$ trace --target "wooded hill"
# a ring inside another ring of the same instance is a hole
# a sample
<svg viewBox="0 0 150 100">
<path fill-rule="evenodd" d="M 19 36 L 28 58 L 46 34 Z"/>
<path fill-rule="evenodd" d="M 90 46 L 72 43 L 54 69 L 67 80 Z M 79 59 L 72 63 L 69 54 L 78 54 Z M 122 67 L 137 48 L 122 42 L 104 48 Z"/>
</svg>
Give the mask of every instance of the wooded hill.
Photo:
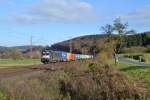
<svg viewBox="0 0 150 100">
<path fill-rule="evenodd" d="M 73 39 L 61 42 L 55 44 L 50 47 L 53 50 L 65 51 L 69 52 L 70 48 L 71 44 L 73 49 L 72 51 L 75 53 L 81 53 L 88 54 L 92 54 L 97 52 L 97 45 L 101 45 L 102 41 L 108 36 L 104 34 L 98 34 L 96 35 L 88 35 L 75 38 L 73 38 Z M 126 47 L 137 46 L 142 46 L 146 47 L 150 45 L 150 32 L 143 32 L 145 33 L 141 33 L 132 35 L 128 35 L 125 44 L 126 42 Z M 115 34 L 114 36 L 116 36 Z"/>
</svg>

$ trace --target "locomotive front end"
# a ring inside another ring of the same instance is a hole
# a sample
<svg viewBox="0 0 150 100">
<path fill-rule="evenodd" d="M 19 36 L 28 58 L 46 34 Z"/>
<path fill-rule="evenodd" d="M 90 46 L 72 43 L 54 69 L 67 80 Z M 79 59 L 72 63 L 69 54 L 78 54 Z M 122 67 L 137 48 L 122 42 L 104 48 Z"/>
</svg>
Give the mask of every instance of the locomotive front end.
<svg viewBox="0 0 150 100">
<path fill-rule="evenodd" d="M 48 64 L 50 62 L 51 56 L 50 52 L 48 51 L 42 51 L 41 62 L 45 64 Z"/>
</svg>

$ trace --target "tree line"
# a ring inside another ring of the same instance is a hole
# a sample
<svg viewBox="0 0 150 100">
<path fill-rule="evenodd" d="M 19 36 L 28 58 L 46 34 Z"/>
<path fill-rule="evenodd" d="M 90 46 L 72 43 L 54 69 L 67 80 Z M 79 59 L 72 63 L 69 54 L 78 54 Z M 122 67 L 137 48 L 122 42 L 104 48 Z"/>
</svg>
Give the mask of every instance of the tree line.
<svg viewBox="0 0 150 100">
<path fill-rule="evenodd" d="M 24 52 L 17 48 L 1 48 L 0 51 L 0 59 L 15 59 L 13 60 L 22 59 L 26 59 L 30 58 L 35 59 L 39 59 L 41 55 L 40 51 L 38 50 L 34 50 L 32 53 L 27 50 L 27 52 Z"/>
</svg>

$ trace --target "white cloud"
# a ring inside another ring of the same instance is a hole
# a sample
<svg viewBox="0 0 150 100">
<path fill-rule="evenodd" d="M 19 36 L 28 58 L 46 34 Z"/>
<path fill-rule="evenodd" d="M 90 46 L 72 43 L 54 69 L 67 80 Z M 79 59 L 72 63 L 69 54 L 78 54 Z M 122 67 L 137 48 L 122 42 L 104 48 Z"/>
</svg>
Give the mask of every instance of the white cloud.
<svg viewBox="0 0 150 100">
<path fill-rule="evenodd" d="M 83 2 L 79 0 L 40 0 L 40 1 L 26 8 L 23 12 L 15 14 L 14 16 L 15 20 L 19 22 L 30 23 L 48 22 L 54 21 L 55 22 L 77 22 L 88 21 L 92 21 L 97 19 L 97 16 L 92 5 L 86 2 Z"/>
</svg>

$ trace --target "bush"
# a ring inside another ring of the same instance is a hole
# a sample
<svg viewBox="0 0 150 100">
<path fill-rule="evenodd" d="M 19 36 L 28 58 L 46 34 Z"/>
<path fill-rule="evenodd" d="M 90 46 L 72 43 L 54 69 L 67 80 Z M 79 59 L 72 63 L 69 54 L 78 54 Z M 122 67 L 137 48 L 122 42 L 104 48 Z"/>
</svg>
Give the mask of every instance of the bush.
<svg viewBox="0 0 150 100">
<path fill-rule="evenodd" d="M 40 59 L 41 58 L 41 54 L 40 51 L 35 51 L 31 52 L 33 53 L 29 52 L 25 54 L 24 53 L 24 58 L 29 58 L 36 59 Z"/>
<path fill-rule="evenodd" d="M 23 56 L 20 50 L 18 49 L 11 49 L 10 52 L 10 58 L 14 59 L 15 60 L 24 58 L 23 57 Z"/>
<path fill-rule="evenodd" d="M 133 46 L 135 47 L 125 48 L 121 51 L 124 53 L 144 53 L 148 51 L 149 50 L 145 47 L 137 46 Z"/>
<path fill-rule="evenodd" d="M 71 78 L 71 80 L 67 82 L 62 80 L 60 83 L 60 89 L 65 98 L 66 96 L 71 98 L 71 100 L 116 100 L 129 99 L 127 98 L 134 99 L 140 99 L 141 95 L 144 92 L 139 88 L 138 88 L 134 82 L 130 81 L 129 80 L 124 74 L 122 74 L 114 68 L 109 66 L 110 65 L 101 65 L 92 63 L 91 65 L 90 63 L 90 69 L 87 74 L 87 72 L 83 74 L 79 74 Z"/>
<path fill-rule="evenodd" d="M 149 53 L 150 51 L 150 45 L 146 46 L 146 47 Z"/>
<path fill-rule="evenodd" d="M 5 59 L 9 59 L 7 58 L 11 59 L 9 58 L 16 60 L 17 59 L 21 59 L 23 57 L 21 51 L 20 50 L 15 48 L 10 48 L 12 49 L 5 49 L 0 51 L 0 58 Z"/>
<path fill-rule="evenodd" d="M 4 100 L 117 100 L 137 98 L 141 99 L 141 93 L 144 93 L 143 88 L 137 86 L 137 84 L 129 80 L 128 77 L 121 73 L 114 67 L 112 67 L 108 65 L 96 63 L 92 61 L 84 60 L 85 61 L 73 62 L 63 63 L 60 65 L 62 69 L 61 70 L 49 71 L 45 71 L 42 73 L 37 73 L 32 76 L 31 77 L 28 73 L 27 77 L 24 75 L 16 76 L 11 78 L 1 79 L 0 84 L 0 89 L 5 95 L 4 95 L 0 93 L 0 100 L 2 96 L 7 98 Z M 79 67 L 86 67 L 90 67 L 86 70 Z M 64 67 L 62 68 L 62 66 L 66 66 Z"/>
<path fill-rule="evenodd" d="M 4 93 L 6 94 L 6 99 L 4 99 L 5 100 L 60 100 L 62 96 L 59 93 L 59 80 L 65 80 L 65 77 L 67 77 L 64 72 L 65 71 L 59 71 L 55 72 L 45 72 L 42 74 L 38 74 L 34 76 L 27 77 L 23 76 L 19 76 L 14 78 L 14 77 L 10 79 L 5 79 L 1 80 L 0 85 L 0 90 L 5 92 Z M 3 100 L 1 97 L 0 97 L 0 100 Z M 3 94 L 2 93 L 2 98 L 3 98 Z M 1 93 L 0 95 L 1 96 Z"/>
<path fill-rule="evenodd" d="M 109 59 L 113 58 L 112 57 L 112 54 L 108 52 L 104 51 L 101 51 L 98 55 L 97 53 L 96 60 L 97 61 L 103 63 L 107 63 Z"/>
</svg>

